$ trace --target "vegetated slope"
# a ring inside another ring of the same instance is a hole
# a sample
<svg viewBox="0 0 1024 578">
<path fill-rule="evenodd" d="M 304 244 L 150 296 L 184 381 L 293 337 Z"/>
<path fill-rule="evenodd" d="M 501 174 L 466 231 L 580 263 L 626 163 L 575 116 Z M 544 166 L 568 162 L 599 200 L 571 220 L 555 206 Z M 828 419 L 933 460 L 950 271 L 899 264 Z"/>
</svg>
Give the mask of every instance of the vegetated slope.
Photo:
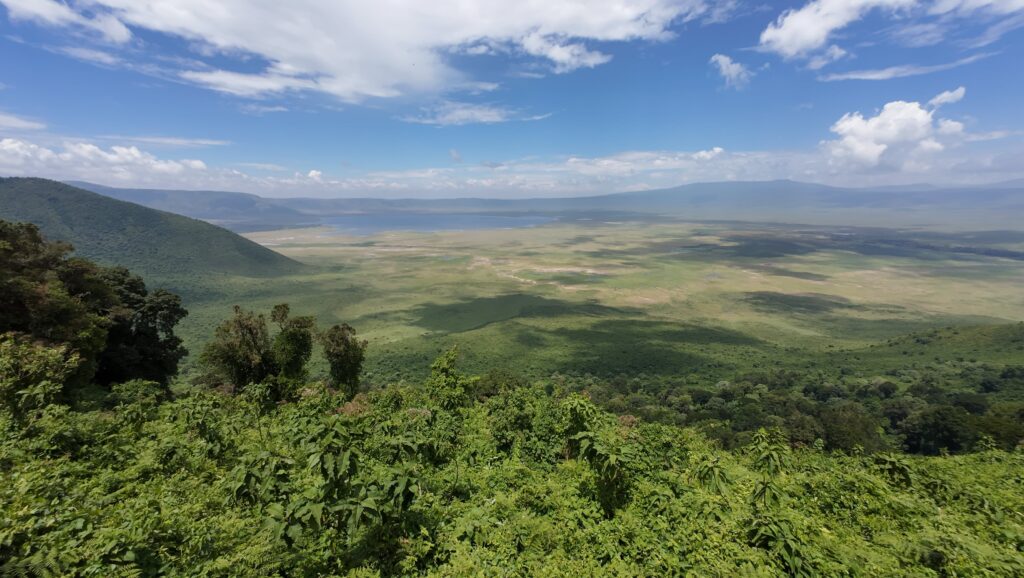
<svg viewBox="0 0 1024 578">
<path fill-rule="evenodd" d="M 68 184 L 109 197 L 210 222 L 237 231 L 254 231 L 306 226 L 316 223 L 316 219 L 286 206 L 273 199 L 266 199 L 253 194 L 219 191 L 197 191 L 121 188 L 110 187 L 90 183 L 73 181 Z"/>
<path fill-rule="evenodd" d="M 294 272 L 303 268 L 302 264 L 222 228 L 197 220 L 117 200 L 54 181 L 36 178 L 2 178 L 0 182 L 0 219 L 35 223 L 49 239 L 72 242 L 79 254 L 106 264 L 124 265 L 135 271 L 162 279 L 182 275 L 206 275 L 219 273 L 248 276 L 270 276 Z"/>
</svg>

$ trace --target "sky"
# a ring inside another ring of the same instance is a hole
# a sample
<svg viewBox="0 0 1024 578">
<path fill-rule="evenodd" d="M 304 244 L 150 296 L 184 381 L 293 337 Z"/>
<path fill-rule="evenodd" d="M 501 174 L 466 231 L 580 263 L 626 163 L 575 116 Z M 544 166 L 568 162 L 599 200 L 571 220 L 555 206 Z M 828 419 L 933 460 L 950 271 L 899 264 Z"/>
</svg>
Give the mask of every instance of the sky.
<svg viewBox="0 0 1024 578">
<path fill-rule="evenodd" d="M 990 183 L 1024 177 L 1024 0 L 805 0 L 789 2 L 746 0 L 288 0 L 0 0 L 0 175 L 84 180 L 110 186 L 242 191 L 277 197 L 562 197 L 670 187 L 692 182 L 789 179 L 847 186 Z"/>
</svg>

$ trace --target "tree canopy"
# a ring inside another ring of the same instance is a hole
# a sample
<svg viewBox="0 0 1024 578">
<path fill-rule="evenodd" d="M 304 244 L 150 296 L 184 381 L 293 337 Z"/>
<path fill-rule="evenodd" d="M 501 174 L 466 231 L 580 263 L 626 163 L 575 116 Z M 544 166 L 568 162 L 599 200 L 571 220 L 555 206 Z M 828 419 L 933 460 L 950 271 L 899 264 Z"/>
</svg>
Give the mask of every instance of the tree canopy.
<svg viewBox="0 0 1024 578">
<path fill-rule="evenodd" d="M 187 354 L 173 328 L 187 313 L 176 295 L 163 290 L 149 291 L 142 279 L 123 268 L 104 268 L 88 260 L 71 256 L 72 248 L 69 244 L 46 241 L 35 225 L 0 221 L 0 307 L 5 312 L 0 318 L 0 334 L 11 333 L 31 338 L 55 347 L 65 346 L 81 359 L 67 386 L 81 386 L 93 382 L 103 385 L 139 378 L 165 383 L 177 373 L 179 361 Z"/>
</svg>

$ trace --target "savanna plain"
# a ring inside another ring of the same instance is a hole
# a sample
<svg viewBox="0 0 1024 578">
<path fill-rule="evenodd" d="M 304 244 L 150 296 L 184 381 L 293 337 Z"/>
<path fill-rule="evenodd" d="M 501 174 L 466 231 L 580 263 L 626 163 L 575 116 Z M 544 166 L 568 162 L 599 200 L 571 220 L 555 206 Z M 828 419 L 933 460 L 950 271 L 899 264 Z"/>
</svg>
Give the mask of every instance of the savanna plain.
<svg viewBox="0 0 1024 578">
<path fill-rule="evenodd" d="M 536 227 L 436 232 L 384 232 L 356 237 L 328 227 L 249 233 L 248 238 L 314 267 L 300 274 L 261 280 L 225 277 L 216 283 L 182 291 L 191 298 L 190 316 L 181 327 L 187 342 L 201 342 L 236 301 L 261 311 L 286 300 L 296 311 L 353 324 L 369 342 L 365 380 L 378 384 L 421 377 L 438 351 L 457 344 L 467 369 L 509 368 L 536 378 L 564 374 L 672 376 L 706 384 L 746 370 L 794 367 L 836 368 L 835 360 L 881 368 L 913 361 L 924 352 L 901 346 L 907 335 L 964 326 L 975 332 L 1024 318 L 1024 233 L 1009 231 L 982 233 L 689 221 L 668 218 L 570 219 Z M 967 355 L 1002 358 L 1023 354 L 1012 346 L 994 351 L 979 342 Z"/>
</svg>

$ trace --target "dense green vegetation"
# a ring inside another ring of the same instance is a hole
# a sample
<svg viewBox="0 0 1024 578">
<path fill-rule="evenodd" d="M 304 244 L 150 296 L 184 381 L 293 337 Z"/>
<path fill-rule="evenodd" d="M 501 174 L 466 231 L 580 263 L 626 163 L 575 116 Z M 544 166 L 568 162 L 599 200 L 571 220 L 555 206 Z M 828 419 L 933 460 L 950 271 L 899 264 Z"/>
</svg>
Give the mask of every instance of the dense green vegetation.
<svg viewBox="0 0 1024 578">
<path fill-rule="evenodd" d="M 123 268 L 103 268 L 85 259 L 69 257 L 71 245 L 44 241 L 36 225 L 0 222 L 0 306 L 4 312 L 0 319 L 0 334 L 5 335 L 6 346 L 29 356 L 36 346 L 32 341 L 65 348 L 68 363 L 74 357 L 74 379 L 68 380 L 70 385 L 79 386 L 94 381 L 102 385 L 134 379 L 146 379 L 166 384 L 169 378 L 177 374 L 178 363 L 186 353 L 173 329 L 186 314 L 178 296 L 162 290 L 150 292 L 142 279 Z M 71 392 L 65 387 L 60 393 L 67 397 Z M 23 395 L 12 389 L 11 394 Z"/>
<path fill-rule="evenodd" d="M 743 449 L 724 451 L 695 431 L 605 414 L 584 397 L 492 376 L 474 380 L 460 374 L 448 355 L 438 361 L 426 383 L 378 390 L 345 403 L 346 397 L 311 383 L 297 402 L 269 406 L 257 397 L 188 389 L 166 402 L 159 391 L 138 381 L 118 387 L 88 408 L 49 406 L 24 430 L 7 424 L 0 450 L 4 512 L 0 537 L 5 574 L 170 575 L 579 575 L 1010 576 L 1024 572 L 1023 455 L 985 448 L 971 455 L 927 458 L 831 453 L 814 446 L 794 450 L 770 432 L 758 432 Z"/>
<path fill-rule="evenodd" d="M 748 373 L 710 389 L 639 375 L 624 381 L 565 376 L 529 381 L 509 371 L 465 375 L 454 347 L 436 359 L 423 380 L 359 389 L 365 344 L 347 324 L 317 331 L 316 320 L 278 304 L 267 316 L 238 308 L 212 332 L 203 354 L 199 381 L 166 385 L 180 352 L 173 328 L 184 313 L 172 294 L 148 291 L 137 276 L 67 257 L 68 246 L 44 243 L 34 226 L 3 224 L 0 239 L 0 299 L 5 305 L 0 341 L 0 575 L 390 576 L 395 575 L 626 576 L 1011 576 L 1024 574 L 1024 456 L 1019 443 L 1024 367 L 956 358 L 957 350 L 1015 348 L 1024 328 L 1004 325 L 976 334 L 953 329 L 922 333 L 875 348 L 880 358 L 903 358 L 905 370 L 886 381 L 863 383 L 855 375 L 857 355 L 848 354 L 847 379 L 832 382 L 814 371 Z M 614 407 L 629 390 L 671 407 L 670 424 L 604 411 L 594 401 Z M 329 379 L 311 379 L 308 366 L 319 341 Z M 931 347 L 952 359 L 921 367 L 914 352 Z M 101 369 L 108 357 L 124 358 L 117 372 L 81 371 L 88 361 Z"/>
<path fill-rule="evenodd" d="M 204 222 L 114 199 L 50 180 L 33 178 L 0 178 L 0 218 L 12 221 L 24 221 L 36 224 L 48 238 L 72 243 L 80 255 L 104 264 L 125 266 L 149 278 L 172 281 L 176 286 L 188 287 L 194 283 L 188 280 L 227 275 L 240 275 L 260 277 L 299 272 L 302 267 L 299 263 L 228 231 Z"/>
</svg>

